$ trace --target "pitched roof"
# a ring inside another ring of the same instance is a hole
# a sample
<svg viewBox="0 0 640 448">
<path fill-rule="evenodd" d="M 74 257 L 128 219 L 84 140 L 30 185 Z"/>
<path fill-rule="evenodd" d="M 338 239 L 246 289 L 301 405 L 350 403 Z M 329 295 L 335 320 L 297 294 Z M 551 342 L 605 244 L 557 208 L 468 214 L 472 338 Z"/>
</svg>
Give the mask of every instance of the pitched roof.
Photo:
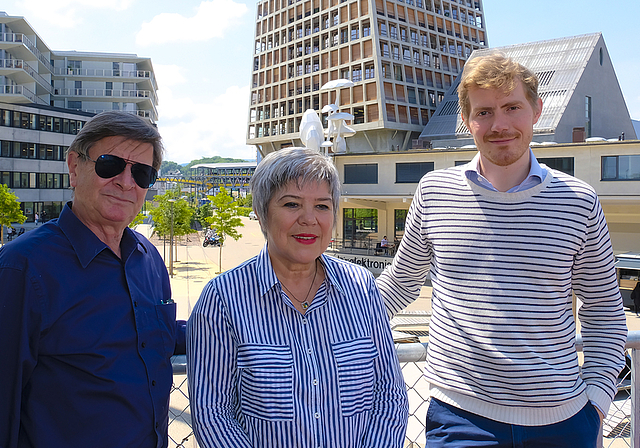
<svg viewBox="0 0 640 448">
<path fill-rule="evenodd" d="M 545 133 L 554 132 L 568 104 L 582 74 L 598 42 L 601 38 L 601 32 L 583 35 L 496 48 L 475 50 L 469 59 L 497 51 L 501 52 L 533 71 L 539 78 L 538 92 L 544 104 L 542 115 L 534 127 L 534 133 Z M 461 137 L 470 137 L 470 133 L 460 118 L 457 90 L 460 81 L 461 73 L 436 110 L 420 137 L 426 139 L 445 137 L 452 138 L 457 135 Z"/>
</svg>

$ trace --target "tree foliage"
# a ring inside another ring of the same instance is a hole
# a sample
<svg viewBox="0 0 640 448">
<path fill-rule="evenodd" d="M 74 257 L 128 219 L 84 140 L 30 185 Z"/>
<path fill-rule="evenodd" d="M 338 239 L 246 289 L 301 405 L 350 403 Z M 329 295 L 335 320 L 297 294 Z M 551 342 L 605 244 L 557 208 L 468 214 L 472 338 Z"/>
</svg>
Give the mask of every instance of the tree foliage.
<svg viewBox="0 0 640 448">
<path fill-rule="evenodd" d="M 178 236 L 188 235 L 192 232 L 191 225 L 192 216 L 194 212 L 187 201 L 179 197 L 181 191 L 177 190 L 171 190 L 162 195 L 158 195 L 154 196 L 153 203 L 148 206 L 149 213 L 152 217 L 155 226 L 154 230 L 160 236 L 167 236 L 171 234 L 172 216 L 173 213 L 173 235 Z"/>
<path fill-rule="evenodd" d="M 214 211 L 211 217 L 206 219 L 207 223 L 219 234 L 223 243 L 228 235 L 236 241 L 243 236 L 238 232 L 237 228 L 244 226 L 238 214 L 238 206 L 233 197 L 229 195 L 225 188 L 221 188 L 220 192 L 214 196 L 208 196 Z M 220 272 L 222 272 L 222 244 L 219 251 L 219 266 Z"/>
<path fill-rule="evenodd" d="M 0 184 L 0 241 L 3 241 L 3 226 L 9 226 L 14 222 L 21 224 L 26 220 L 26 216 L 21 212 L 20 203 L 17 196 L 10 190 L 8 186 L 4 184 Z"/>
</svg>

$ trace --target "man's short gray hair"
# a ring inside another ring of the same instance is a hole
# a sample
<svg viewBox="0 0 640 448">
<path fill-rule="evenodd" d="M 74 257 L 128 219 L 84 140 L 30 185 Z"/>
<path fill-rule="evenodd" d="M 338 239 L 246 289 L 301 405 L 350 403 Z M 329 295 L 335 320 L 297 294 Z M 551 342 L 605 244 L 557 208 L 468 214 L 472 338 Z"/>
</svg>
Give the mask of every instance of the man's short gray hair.
<svg viewBox="0 0 640 448">
<path fill-rule="evenodd" d="M 162 162 L 164 149 L 162 144 L 162 140 L 157 128 L 138 116 L 122 111 L 107 111 L 99 114 L 88 121 L 76 137 L 68 149 L 67 154 L 70 152 L 75 152 L 80 156 L 84 158 L 88 157 L 88 152 L 93 145 L 104 138 L 116 136 L 123 137 L 128 140 L 133 140 L 145 143 L 150 143 L 153 147 L 153 160 L 152 165 L 154 169 L 159 170 Z"/>
<path fill-rule="evenodd" d="M 332 199 L 334 220 L 336 224 L 340 194 L 340 185 L 338 171 L 330 159 L 314 150 L 306 148 L 287 148 L 268 154 L 258 165 L 251 179 L 251 191 L 254 210 L 260 220 L 262 230 L 266 238 L 266 223 L 268 219 L 268 206 L 275 193 L 293 181 L 299 186 L 314 182 L 327 182 Z"/>
</svg>

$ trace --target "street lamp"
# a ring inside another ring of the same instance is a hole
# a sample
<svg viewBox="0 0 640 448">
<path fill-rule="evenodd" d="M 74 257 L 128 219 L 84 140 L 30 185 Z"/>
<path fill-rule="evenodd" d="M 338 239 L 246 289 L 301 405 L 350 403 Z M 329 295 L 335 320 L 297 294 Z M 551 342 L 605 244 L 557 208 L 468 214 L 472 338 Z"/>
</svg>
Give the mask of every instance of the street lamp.
<svg viewBox="0 0 640 448">
<path fill-rule="evenodd" d="M 169 199 L 168 201 L 171 205 L 171 218 L 170 237 L 170 241 L 169 264 L 169 274 L 172 279 L 173 277 L 173 242 L 174 220 L 174 203 L 177 201 L 174 199 Z"/>
</svg>

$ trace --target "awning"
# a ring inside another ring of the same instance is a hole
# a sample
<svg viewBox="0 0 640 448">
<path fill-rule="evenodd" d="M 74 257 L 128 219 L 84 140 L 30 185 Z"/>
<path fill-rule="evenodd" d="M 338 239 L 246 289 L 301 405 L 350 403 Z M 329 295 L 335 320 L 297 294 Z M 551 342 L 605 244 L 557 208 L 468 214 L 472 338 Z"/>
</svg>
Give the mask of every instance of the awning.
<svg viewBox="0 0 640 448">
<path fill-rule="evenodd" d="M 617 256 L 615 266 L 618 269 L 631 269 L 640 270 L 640 254 L 635 255 L 630 257 L 628 256 Z"/>
</svg>

